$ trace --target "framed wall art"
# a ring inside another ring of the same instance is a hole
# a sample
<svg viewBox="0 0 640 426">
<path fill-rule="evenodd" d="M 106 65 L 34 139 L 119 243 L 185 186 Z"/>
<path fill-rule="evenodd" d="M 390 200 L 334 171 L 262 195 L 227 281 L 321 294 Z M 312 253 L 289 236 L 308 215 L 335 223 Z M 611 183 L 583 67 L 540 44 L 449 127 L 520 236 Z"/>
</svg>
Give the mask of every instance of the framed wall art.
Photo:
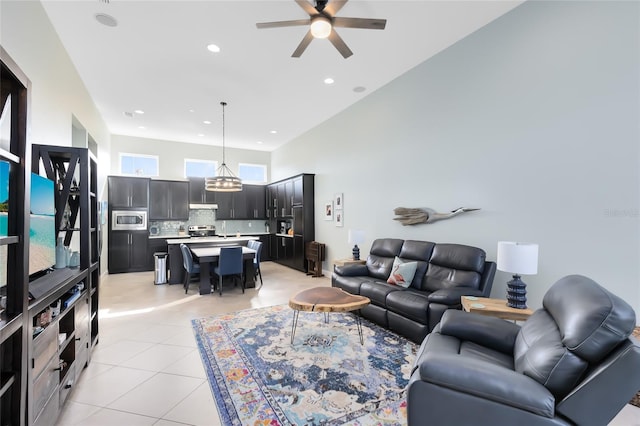
<svg viewBox="0 0 640 426">
<path fill-rule="evenodd" d="M 336 227 L 343 227 L 343 214 L 344 214 L 343 210 L 336 210 L 335 214 L 336 216 Z"/>
<path fill-rule="evenodd" d="M 329 201 L 325 203 L 324 210 L 324 220 L 330 221 L 333 220 L 333 201 Z"/>
<path fill-rule="evenodd" d="M 334 197 L 334 206 L 335 210 L 343 210 L 343 193 L 336 193 Z"/>
</svg>

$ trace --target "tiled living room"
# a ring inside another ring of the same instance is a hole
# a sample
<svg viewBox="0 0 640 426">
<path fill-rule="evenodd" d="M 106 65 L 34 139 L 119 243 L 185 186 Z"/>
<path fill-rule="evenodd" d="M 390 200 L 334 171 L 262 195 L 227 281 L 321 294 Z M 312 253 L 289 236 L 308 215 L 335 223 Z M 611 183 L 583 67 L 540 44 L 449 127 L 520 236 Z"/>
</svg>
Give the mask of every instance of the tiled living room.
<svg viewBox="0 0 640 426">
<path fill-rule="evenodd" d="M 264 284 L 243 294 L 237 288 L 226 292 L 221 299 L 217 295 L 199 296 L 193 286 L 186 297 L 180 285 L 153 285 L 153 272 L 109 275 L 102 283 L 102 319 L 100 341 L 90 363 L 66 405 L 57 423 L 60 426 L 83 425 L 200 425 L 207 426 L 225 424 L 220 420 L 201 360 L 190 321 L 197 318 L 288 303 L 292 293 L 314 287 L 331 285 L 329 277 L 313 278 L 270 261 L 262 264 Z M 613 426 L 637 425 L 640 417 L 640 408 L 628 404 L 609 424 Z M 321 318 L 307 318 L 308 324 L 300 327 L 313 327 L 322 322 L 321 314 L 314 314 Z"/>
<path fill-rule="evenodd" d="M 31 144 L 89 149 L 97 160 L 97 188 L 91 195 L 106 206 L 109 190 L 108 177 L 125 175 L 122 157 L 154 158 L 158 169 L 150 179 L 185 183 L 187 162 L 226 163 L 234 174 L 246 165 L 264 167 L 264 180 L 244 182 L 265 186 L 301 174 L 314 175 L 313 239 L 326 245 L 321 278 L 313 278 L 277 262 L 263 261 L 264 285 L 252 288 L 225 287 L 224 294 L 199 295 L 195 282 L 185 296 L 181 285 L 154 285 L 153 271 L 118 273 L 110 268 L 108 218 L 104 218 L 100 254 L 90 273 L 100 276 L 100 297 L 92 297 L 99 315 L 99 335 L 74 388 L 57 384 L 64 399 L 57 424 L 214 424 L 232 424 L 238 418 L 215 407 L 231 407 L 229 391 L 222 387 L 221 375 L 246 387 L 252 371 L 263 371 L 273 381 L 286 376 L 283 358 L 295 357 L 292 381 L 265 398 L 280 407 L 311 401 L 293 413 L 293 424 L 314 424 L 316 418 L 303 416 L 311 406 L 321 407 L 319 417 L 351 408 L 383 424 L 402 424 L 410 410 L 399 386 L 382 380 L 410 377 L 410 366 L 420 351 L 416 336 L 435 325 L 443 311 L 410 330 L 414 339 L 396 332 L 404 317 L 379 325 L 398 312 L 365 306 L 361 330 L 352 313 L 331 314 L 328 323 L 302 312 L 293 339 L 289 298 L 306 288 L 330 287 L 334 261 L 351 257 L 356 230 L 363 260 L 376 248 L 376 240 L 388 238 L 476 247 L 486 252 L 486 261 L 499 263 L 500 241 L 531 242 L 539 247 L 536 273 L 522 273 L 529 309 L 575 313 L 565 298 L 549 307 L 544 297 L 561 278 L 578 274 L 589 278 L 636 311 L 635 326 L 640 325 L 639 212 L 640 4 L 636 1 L 488 1 L 458 2 L 328 1 L 329 9 L 339 17 L 387 18 L 385 30 L 336 29 L 354 56 L 343 58 L 344 48 L 337 40 L 312 40 L 298 59 L 290 55 L 304 38 L 305 28 L 259 28 L 255 23 L 308 18 L 307 7 L 293 1 L 124 2 L 120 1 L 68 2 L 3 0 L 0 4 L 0 50 L 2 62 L 16 68 L 30 84 L 20 139 L 27 151 L 21 156 L 9 147 L 6 121 L 0 121 L 1 158 L 28 174 Z M 2 323 L 2 365 L 18 362 L 8 355 L 20 342 L 25 369 L 32 344 L 21 337 L 37 328 L 25 305 L 9 290 L 10 305 L 24 309 L 22 326 Z M 222 209 L 207 213 L 219 234 L 263 234 L 295 239 L 279 221 L 222 219 Z M 11 391 L 30 396 L 34 385 L 3 377 L 2 423 L 7 403 L 31 425 L 39 413 L 23 414 L 34 401 L 7 400 Z M 331 347 L 347 359 L 339 369 L 306 367 L 312 357 L 290 348 Z M 487 297 L 504 300 L 514 272 L 497 266 Z M 628 404 L 609 423 L 617 425 L 640 425 L 640 407 Z M 180 232 L 195 219 L 154 221 L 146 232 Z M 294 394 L 293 383 L 338 383 L 343 387 L 324 396 L 312 386 Z M 211 362 L 218 328 L 236 345 Z M 0 246 L 24 249 L 27 231 L 0 237 Z M 271 413 L 246 399 L 238 412 L 264 420 Z M 457 307 L 437 332 L 443 337 L 457 320 L 469 317 Z M 29 292 L 26 266 L 16 260 L 6 276 L 21 268 L 22 296 Z M 369 387 L 379 391 L 363 406 L 351 391 L 359 394 Z M 342 383 L 344 371 L 380 373 Z M 516 340 L 513 326 L 493 330 L 494 335 Z M 638 379 L 633 367 L 618 380 L 626 386 Z M 376 307 L 376 287 L 358 285 Z M 407 224 L 398 217 L 403 210 L 420 212 Z M 221 53 L 204 52 L 211 41 L 222 45 Z M 444 397 L 431 403 L 443 407 L 456 399 Z M 226 120 L 220 117 L 221 100 L 228 101 Z M 392 359 L 404 360 L 396 370 L 384 363 Z M 424 367 L 424 377 L 447 378 Z M 598 404 L 584 397 L 584 413 Z M 477 424 L 501 424 L 497 421 L 477 417 Z M 549 416 L 550 403 L 537 409 Z M 397 254 L 407 261 L 420 254 Z M 501 418 L 497 410 L 477 410 Z M 353 416 L 339 423 L 364 421 Z M 380 362 L 374 370 L 364 359 Z M 487 330 L 496 325 L 478 321 Z M 556 398 L 567 390 L 554 388 Z M 272 407 L 278 417 L 286 410 Z"/>
</svg>

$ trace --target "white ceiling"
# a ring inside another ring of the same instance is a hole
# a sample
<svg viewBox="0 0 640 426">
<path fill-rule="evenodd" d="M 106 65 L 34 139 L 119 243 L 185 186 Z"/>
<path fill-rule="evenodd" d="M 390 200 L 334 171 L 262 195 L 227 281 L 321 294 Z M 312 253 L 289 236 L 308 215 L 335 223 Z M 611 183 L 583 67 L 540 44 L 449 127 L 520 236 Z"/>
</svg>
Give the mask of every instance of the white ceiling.
<svg viewBox="0 0 640 426">
<path fill-rule="evenodd" d="M 306 26 L 257 30 L 255 23 L 308 18 L 307 14 L 292 0 L 229 1 L 213 0 L 188 1 L 120 0 L 42 0 L 45 10 L 111 133 L 148 138 L 216 145 L 222 145 L 222 100 L 228 103 L 225 112 L 225 144 L 229 147 L 271 151 L 306 132 L 397 77 L 518 5 L 523 1 L 470 0 L 413 1 L 350 0 L 336 16 L 388 19 L 385 31 L 341 28 L 337 31 L 355 54 L 345 60 L 327 40 L 313 40 L 301 58 L 292 58 L 291 54 L 307 31 Z M 104 26 L 95 19 L 96 13 L 105 13 L 117 19 L 117 27 Z M 222 50 L 214 54 L 205 49 L 211 42 Z M 327 86 L 323 80 L 332 77 L 336 83 Z"/>
</svg>

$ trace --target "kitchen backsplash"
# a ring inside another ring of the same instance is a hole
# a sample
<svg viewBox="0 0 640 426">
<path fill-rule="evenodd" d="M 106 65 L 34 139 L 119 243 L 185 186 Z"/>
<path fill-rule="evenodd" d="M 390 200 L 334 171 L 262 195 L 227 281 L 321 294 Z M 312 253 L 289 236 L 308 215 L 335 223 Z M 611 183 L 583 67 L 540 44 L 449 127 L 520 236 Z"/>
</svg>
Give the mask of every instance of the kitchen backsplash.
<svg viewBox="0 0 640 426">
<path fill-rule="evenodd" d="M 152 235 L 179 235 L 181 225 L 186 234 L 189 225 L 215 225 L 217 235 L 233 235 L 239 232 L 241 234 L 266 232 L 266 220 L 216 220 L 215 215 L 215 210 L 200 209 L 190 210 L 188 221 L 150 221 L 149 226 Z M 154 228 L 157 228 L 158 234 L 154 233 Z"/>
</svg>

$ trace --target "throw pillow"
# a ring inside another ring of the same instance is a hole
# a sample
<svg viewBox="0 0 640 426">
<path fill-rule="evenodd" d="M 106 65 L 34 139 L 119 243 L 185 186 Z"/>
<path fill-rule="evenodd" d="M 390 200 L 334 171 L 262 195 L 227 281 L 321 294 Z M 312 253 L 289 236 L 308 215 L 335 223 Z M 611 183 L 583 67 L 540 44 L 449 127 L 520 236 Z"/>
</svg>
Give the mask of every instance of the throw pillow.
<svg viewBox="0 0 640 426">
<path fill-rule="evenodd" d="M 391 271 L 391 273 L 386 283 L 397 285 L 404 288 L 408 288 L 410 286 L 415 274 L 417 266 L 417 262 L 403 262 L 396 255 Z"/>
</svg>

